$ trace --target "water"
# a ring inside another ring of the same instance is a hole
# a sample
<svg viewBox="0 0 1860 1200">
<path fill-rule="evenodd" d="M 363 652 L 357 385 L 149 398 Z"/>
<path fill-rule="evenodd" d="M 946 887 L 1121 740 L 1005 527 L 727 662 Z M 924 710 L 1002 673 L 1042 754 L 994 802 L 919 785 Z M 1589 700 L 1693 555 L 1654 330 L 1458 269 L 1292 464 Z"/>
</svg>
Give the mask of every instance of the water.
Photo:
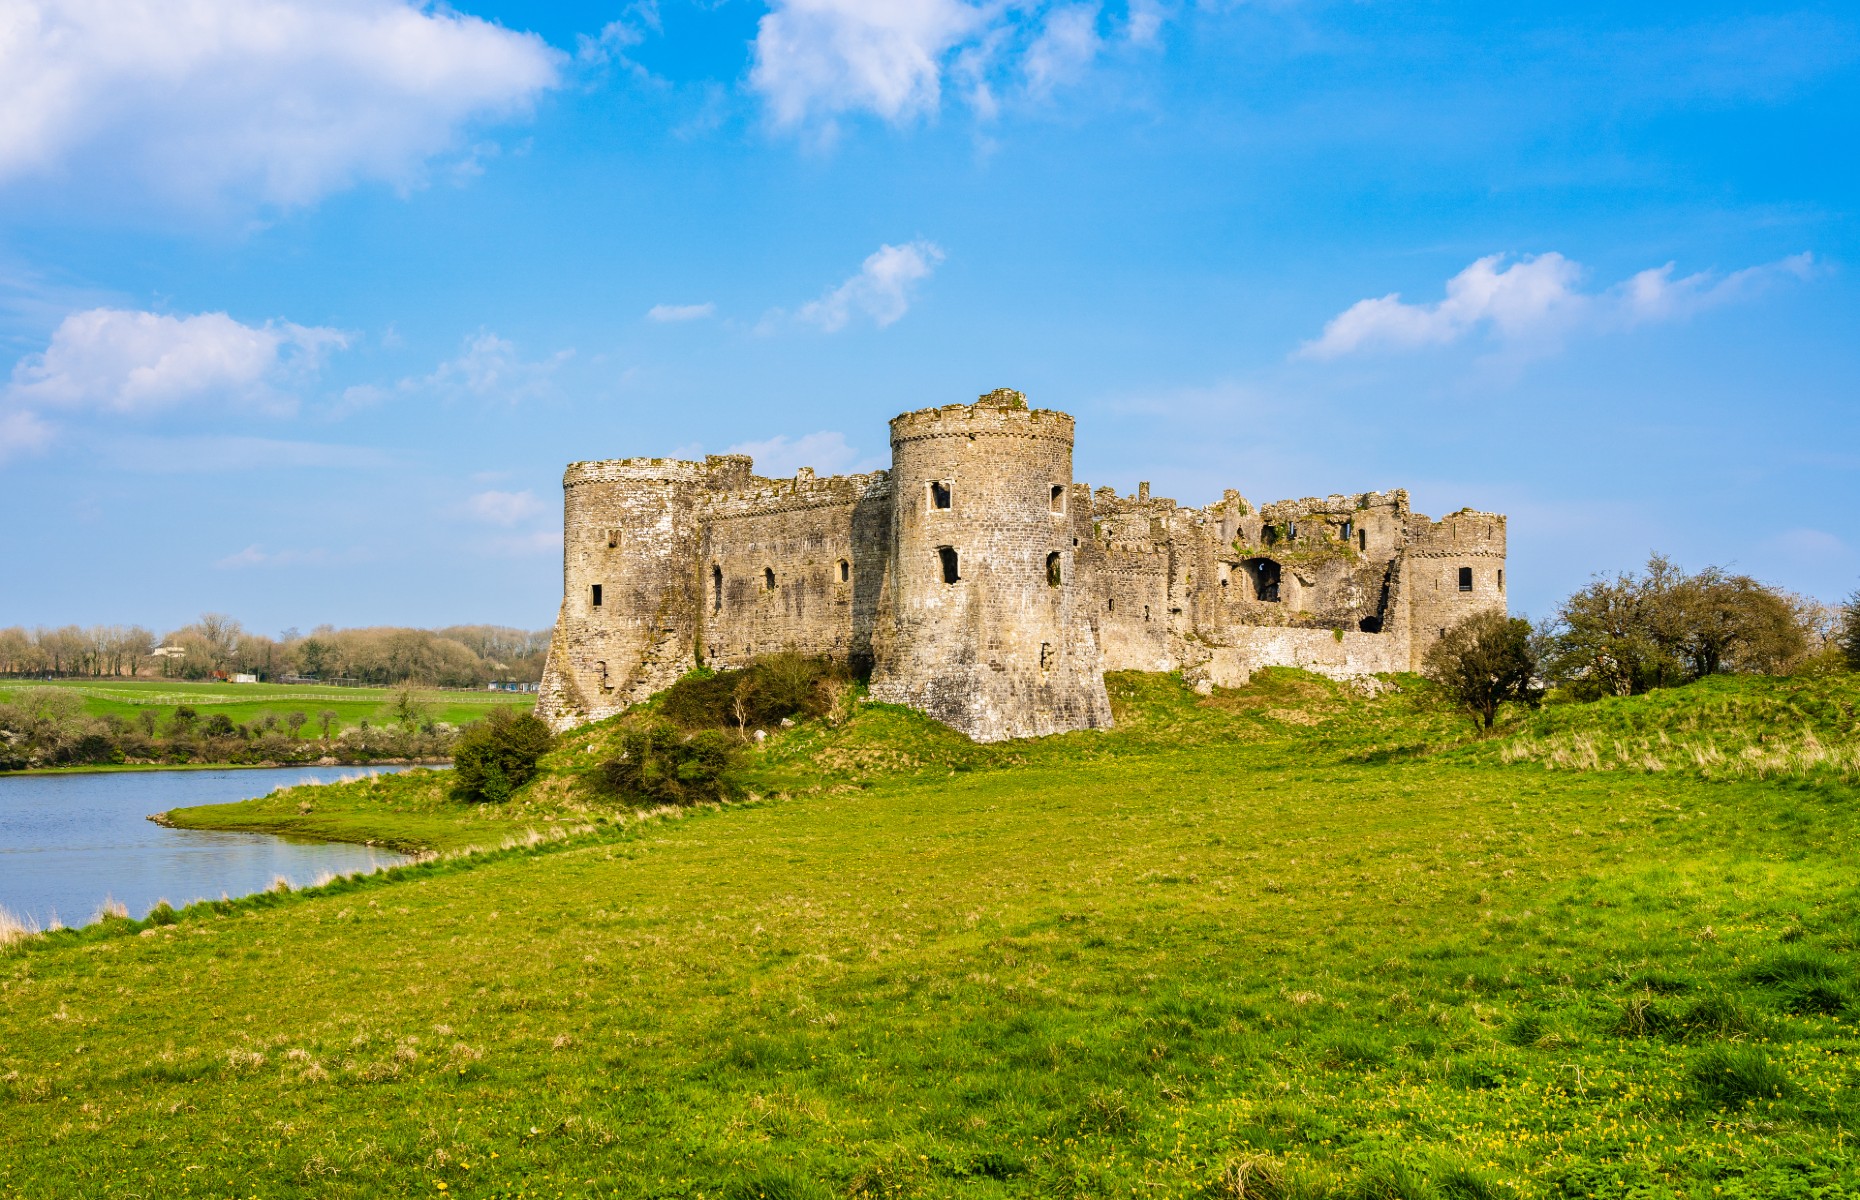
<svg viewBox="0 0 1860 1200">
<path fill-rule="evenodd" d="M 279 875 L 299 887 L 326 875 L 364 872 L 408 861 L 405 856 L 372 847 L 293 840 L 270 835 L 167 829 L 145 819 L 148 814 L 191 805 L 229 802 L 266 794 L 281 786 L 400 770 L 394 767 L 291 767 L 232 770 L 164 771 L 0 777 L 0 907 L 45 929 L 55 921 L 74 926 L 90 922 L 107 896 L 116 899 L 138 920 L 163 898 L 177 908 L 195 900 L 245 895 L 267 889 Z"/>
</svg>

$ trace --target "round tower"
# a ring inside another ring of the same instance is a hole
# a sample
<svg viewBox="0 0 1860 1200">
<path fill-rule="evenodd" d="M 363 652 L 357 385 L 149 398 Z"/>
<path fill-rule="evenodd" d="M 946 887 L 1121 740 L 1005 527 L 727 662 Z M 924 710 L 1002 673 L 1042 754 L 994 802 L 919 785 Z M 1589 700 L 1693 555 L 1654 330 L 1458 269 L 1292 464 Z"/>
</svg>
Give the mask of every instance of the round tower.
<svg viewBox="0 0 1860 1200">
<path fill-rule="evenodd" d="M 1403 583 L 1407 604 L 1410 669 L 1420 671 L 1427 651 L 1458 622 L 1480 611 L 1507 611 L 1505 572 L 1507 548 L 1507 519 L 1502 515 L 1465 509 L 1433 522 L 1417 514 L 1412 517 L 1403 553 Z"/>
<path fill-rule="evenodd" d="M 695 502 L 716 465 L 668 459 L 636 458 L 571 464 L 564 475 L 564 593 L 539 695 L 538 714 L 558 729 L 610 716 L 676 681 L 693 661 L 697 615 Z"/>
<path fill-rule="evenodd" d="M 1073 418 L 1060 412 L 1029 409 L 1022 394 L 1002 388 L 973 403 L 904 413 L 891 421 L 893 532 L 893 628 L 873 673 L 873 699 L 917 707 L 980 742 L 1110 726 L 1111 714 L 1087 603 L 1076 583 L 1077 542 L 1071 513 Z"/>
</svg>

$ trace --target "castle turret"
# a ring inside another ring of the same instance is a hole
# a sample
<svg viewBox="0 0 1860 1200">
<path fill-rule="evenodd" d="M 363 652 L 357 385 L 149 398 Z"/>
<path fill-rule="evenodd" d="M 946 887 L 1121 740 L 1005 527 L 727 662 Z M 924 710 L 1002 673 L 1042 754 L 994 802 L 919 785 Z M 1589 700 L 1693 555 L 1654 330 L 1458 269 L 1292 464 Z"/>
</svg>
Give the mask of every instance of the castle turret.
<svg viewBox="0 0 1860 1200">
<path fill-rule="evenodd" d="M 1075 576 L 1078 541 L 1070 508 L 1077 500 L 1072 483 L 1073 418 L 1060 412 L 1029 409 L 1020 393 L 1002 389 L 975 402 L 904 414 L 891 421 L 894 590 L 887 653 L 880 656 L 871 685 L 873 699 L 914 706 L 982 742 L 1110 726 L 1111 714 L 1087 606 Z"/>
<path fill-rule="evenodd" d="M 740 456 L 713 456 L 704 462 L 643 458 L 570 464 L 564 476 L 564 595 L 542 680 L 537 713 L 558 729 L 610 716 L 676 681 L 692 664 L 697 636 L 699 598 L 697 501 L 706 490 L 741 486 L 749 480 L 750 459 Z"/>
<path fill-rule="evenodd" d="M 1403 590 L 1407 600 L 1410 670 L 1420 670 L 1427 650 L 1459 621 L 1482 610 L 1506 611 L 1505 569 L 1507 548 L 1506 517 L 1467 509 L 1432 522 L 1417 513 L 1409 518 L 1403 565 Z"/>
</svg>

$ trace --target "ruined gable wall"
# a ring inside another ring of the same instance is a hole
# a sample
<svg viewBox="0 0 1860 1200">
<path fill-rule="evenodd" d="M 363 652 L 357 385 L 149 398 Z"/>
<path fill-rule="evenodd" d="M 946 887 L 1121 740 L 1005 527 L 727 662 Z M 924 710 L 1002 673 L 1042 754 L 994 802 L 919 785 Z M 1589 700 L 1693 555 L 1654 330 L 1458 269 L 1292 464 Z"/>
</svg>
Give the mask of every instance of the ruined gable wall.
<svg viewBox="0 0 1860 1200">
<path fill-rule="evenodd" d="M 714 496 L 701 508 L 702 539 L 699 553 L 704 590 L 702 648 L 705 663 L 721 668 L 742 667 L 753 658 L 786 650 L 830 656 L 865 671 L 871 665 L 873 628 L 879 611 L 890 555 L 890 486 L 887 472 L 820 479 L 805 469 L 792 480 L 757 480 L 751 489 Z"/>
<path fill-rule="evenodd" d="M 1169 523 L 1176 508 L 1171 500 L 1152 501 L 1144 484 L 1135 496 L 1119 497 L 1111 487 L 1099 488 L 1092 500 L 1092 532 L 1103 562 L 1099 583 L 1092 596 L 1105 670 L 1169 671 L 1178 665 L 1169 623 L 1172 541 Z"/>
</svg>

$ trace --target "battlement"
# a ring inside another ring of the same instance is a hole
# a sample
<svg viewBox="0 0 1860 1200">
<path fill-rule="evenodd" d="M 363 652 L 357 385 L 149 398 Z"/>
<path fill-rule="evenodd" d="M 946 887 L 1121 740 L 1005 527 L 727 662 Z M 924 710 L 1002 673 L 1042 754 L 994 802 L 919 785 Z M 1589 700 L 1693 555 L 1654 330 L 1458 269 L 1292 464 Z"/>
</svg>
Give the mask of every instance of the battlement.
<svg viewBox="0 0 1860 1200">
<path fill-rule="evenodd" d="M 1107 670 L 1180 671 L 1199 687 L 1239 685 L 1260 666 L 1295 665 L 1339 676 L 1415 669 L 1427 647 L 1468 614 L 1504 606 L 1505 517 L 1464 508 L 1437 521 L 1411 511 L 1405 489 L 1345 493 L 1253 505 L 1237 488 L 1196 509 L 1140 485 L 1128 496 L 1072 478 L 1073 417 L 1029 406 L 1021 392 L 999 388 L 971 402 L 901 413 L 890 421 L 890 469 L 836 476 L 758 477 L 748 455 L 576 461 L 564 473 L 564 594 L 538 709 L 557 729 L 622 712 L 702 663 L 729 668 L 784 649 L 833 657 L 870 676 L 873 699 L 913 706 L 981 741 L 1107 726 L 1112 719 L 1102 677 Z"/>
<path fill-rule="evenodd" d="M 1008 389 L 996 389 L 971 404 L 954 404 L 900 414 L 890 422 L 891 441 L 894 447 L 905 441 L 942 437 L 971 437 L 984 434 L 1064 440 L 1069 446 L 1074 436 L 1074 419 L 1058 410 L 1030 409 L 1022 393 Z"/>
</svg>

